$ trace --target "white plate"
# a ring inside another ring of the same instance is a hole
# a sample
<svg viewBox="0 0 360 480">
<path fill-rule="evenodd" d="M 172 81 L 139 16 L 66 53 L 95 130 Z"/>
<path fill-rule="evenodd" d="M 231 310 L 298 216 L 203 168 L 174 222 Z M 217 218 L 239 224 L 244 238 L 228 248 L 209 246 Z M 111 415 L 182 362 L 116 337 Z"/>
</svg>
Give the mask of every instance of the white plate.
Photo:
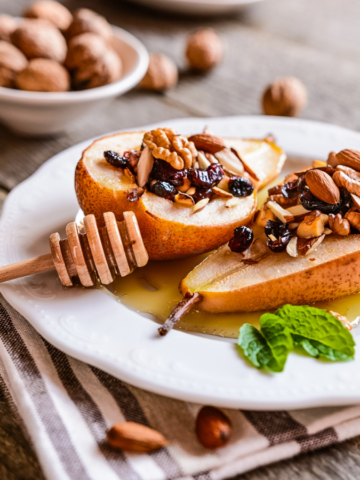
<svg viewBox="0 0 360 480">
<path fill-rule="evenodd" d="M 284 373 L 276 375 L 265 374 L 249 366 L 238 356 L 234 343 L 214 337 L 204 337 L 173 330 L 166 338 L 159 338 L 155 323 L 115 301 L 112 297 L 100 291 L 80 289 L 63 289 L 55 273 L 49 272 L 2 284 L 0 289 L 8 301 L 26 317 L 29 321 L 47 340 L 66 353 L 100 368 L 129 383 L 154 392 L 183 400 L 234 408 L 267 409 L 288 409 L 327 405 L 339 405 L 360 402 L 360 353 L 357 346 L 357 360 L 347 363 L 326 363 L 291 353 Z M 87 141 L 58 154 L 43 166 L 31 177 L 13 190 L 6 201 L 0 224 L 0 265 L 6 264 L 49 252 L 48 239 L 50 234 L 57 231 L 63 234 L 65 225 L 74 219 L 78 208 L 73 185 L 74 169 L 83 149 L 88 145 Z M 207 124 L 219 136 L 262 137 L 271 132 L 288 154 L 325 159 L 329 151 L 350 148 L 360 150 L 360 134 L 340 127 L 307 121 L 265 117 L 231 117 L 216 119 L 183 119 L 166 122 L 168 126 L 189 134 L 199 131 Z M 305 159 L 289 162 L 287 170 L 305 166 Z"/>
<path fill-rule="evenodd" d="M 132 0 L 133 2 L 141 4 L 151 8 L 184 14 L 197 15 L 208 15 L 225 14 L 237 11 L 250 4 L 258 2 L 263 0 Z"/>
</svg>

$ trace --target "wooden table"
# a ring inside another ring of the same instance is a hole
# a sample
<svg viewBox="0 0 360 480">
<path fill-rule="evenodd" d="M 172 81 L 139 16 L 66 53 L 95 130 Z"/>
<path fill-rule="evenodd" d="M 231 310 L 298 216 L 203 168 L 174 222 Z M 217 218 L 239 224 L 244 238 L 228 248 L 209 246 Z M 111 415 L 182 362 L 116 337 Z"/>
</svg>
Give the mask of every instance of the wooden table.
<svg viewBox="0 0 360 480">
<path fill-rule="evenodd" d="M 295 75 L 305 83 L 309 92 L 309 104 L 302 114 L 303 117 L 337 124 L 354 129 L 360 129 L 360 110 L 356 103 L 360 97 L 360 1 L 349 0 L 267 0 L 230 17 L 211 19 L 182 18 L 177 15 L 170 16 L 113 0 L 69 0 L 64 3 L 71 9 L 85 6 L 101 12 L 115 24 L 124 27 L 137 36 L 151 52 L 163 52 L 173 58 L 180 68 L 180 83 L 176 89 L 165 94 L 145 93 L 137 89 L 116 100 L 107 110 L 90 115 L 65 134 L 53 138 L 35 139 L 20 138 L 0 126 L 0 204 L 11 189 L 34 172 L 46 160 L 62 150 L 90 137 L 114 130 L 137 126 L 178 117 L 197 116 L 215 116 L 260 113 L 259 100 L 265 85 L 278 76 Z M 287 479 L 355 479 L 360 477 L 360 440 L 358 438 L 321 451 L 302 455 L 290 461 L 286 461 L 239 476 L 236 480 Z M 5 398 L 0 396 L 0 478 L 10 480 L 41 480 L 43 476 L 34 453 L 11 415 Z M 227 43 L 227 55 L 222 65 L 208 76 L 195 75 L 188 72 L 183 59 L 184 40 L 187 34 L 200 26 L 210 26 L 216 29 Z M 24 6 L 31 4 L 31 0 L 0 0 L 0 11 L 19 16 Z"/>
</svg>

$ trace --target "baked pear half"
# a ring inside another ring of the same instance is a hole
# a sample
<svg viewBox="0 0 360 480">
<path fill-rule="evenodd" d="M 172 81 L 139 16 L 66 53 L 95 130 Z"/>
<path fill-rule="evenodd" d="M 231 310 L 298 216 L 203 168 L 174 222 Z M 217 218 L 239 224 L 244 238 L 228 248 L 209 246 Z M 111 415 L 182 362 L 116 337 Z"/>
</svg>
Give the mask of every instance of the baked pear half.
<svg viewBox="0 0 360 480">
<path fill-rule="evenodd" d="M 171 129 L 158 129 L 150 132 L 124 132 L 98 139 L 86 149 L 76 167 L 75 186 L 79 204 L 86 215 L 94 214 L 100 225 L 103 221 L 103 214 L 111 210 L 119 221 L 123 220 L 123 212 L 131 210 L 135 213 L 150 259 L 157 260 L 174 259 L 206 252 L 217 248 L 232 237 L 234 228 L 249 223 L 255 213 L 257 204 L 256 191 L 278 175 L 285 160 L 284 152 L 270 138 L 262 140 L 222 139 L 207 132 L 189 137 L 179 135 Z"/>
<path fill-rule="evenodd" d="M 315 161 L 312 167 L 286 177 L 283 183 L 270 189 L 268 198 L 250 225 L 235 229 L 232 239 L 217 250 L 191 271 L 181 282 L 180 289 L 185 298 L 159 332 L 163 335 L 196 303 L 196 308 L 208 312 L 246 312 L 270 310 L 286 304 L 301 305 L 328 300 L 360 292 L 360 152 L 345 150 L 337 154 L 331 153 L 327 162 Z"/>
</svg>

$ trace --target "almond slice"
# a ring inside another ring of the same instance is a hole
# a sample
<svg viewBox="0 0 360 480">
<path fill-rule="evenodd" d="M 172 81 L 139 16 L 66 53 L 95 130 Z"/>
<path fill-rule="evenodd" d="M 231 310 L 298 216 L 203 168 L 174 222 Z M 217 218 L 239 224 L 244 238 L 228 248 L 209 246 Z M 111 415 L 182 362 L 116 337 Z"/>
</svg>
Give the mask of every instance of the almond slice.
<svg viewBox="0 0 360 480">
<path fill-rule="evenodd" d="M 224 190 L 218 187 L 213 187 L 212 190 L 216 195 L 226 198 L 231 198 L 234 196 L 229 192 Z"/>
<path fill-rule="evenodd" d="M 244 168 L 242 163 L 235 154 L 228 149 L 229 148 L 224 148 L 224 149 L 216 153 L 215 154 L 216 159 L 218 160 L 221 165 L 222 165 L 228 170 L 236 175 L 242 175 L 244 172 Z"/>
<path fill-rule="evenodd" d="M 194 187 L 190 187 L 185 193 L 188 195 L 192 196 L 193 195 L 196 193 L 196 188 Z"/>
<path fill-rule="evenodd" d="M 211 165 L 211 164 L 202 152 L 198 152 L 197 160 L 198 160 L 199 165 L 200 169 L 205 170 Z"/>
<path fill-rule="evenodd" d="M 218 161 L 213 154 L 212 154 L 205 152 L 205 156 L 207 159 L 211 164 L 218 163 L 219 163 Z"/>
<path fill-rule="evenodd" d="M 286 210 L 283 208 L 277 203 L 273 201 L 269 201 L 266 205 L 281 222 L 285 223 L 289 223 L 293 221 L 294 220 L 294 216 Z"/>
<path fill-rule="evenodd" d="M 227 200 L 225 204 L 225 208 L 232 208 L 238 206 L 241 202 L 241 198 L 237 197 L 233 197 L 228 200 Z"/>
<path fill-rule="evenodd" d="M 229 191 L 228 187 L 230 178 L 226 175 L 224 175 L 224 176 L 221 180 L 217 185 L 217 188 L 219 188 L 226 191 Z"/>
<path fill-rule="evenodd" d="M 142 152 L 138 163 L 137 170 L 137 180 L 138 186 L 143 188 L 146 184 L 149 178 L 151 171 L 153 167 L 154 159 L 150 149 L 147 145 Z"/>
<path fill-rule="evenodd" d="M 316 168 L 320 168 L 325 167 L 327 166 L 327 162 L 326 161 L 314 160 L 312 164 L 312 167 Z"/>
<path fill-rule="evenodd" d="M 204 209 L 207 204 L 208 204 L 210 200 L 209 198 L 205 198 L 201 200 L 194 205 L 193 204 L 192 210 L 192 214 L 196 213 Z"/>
<path fill-rule="evenodd" d="M 323 241 L 326 236 L 327 235 L 323 234 L 321 236 L 313 238 L 306 238 L 298 239 L 298 252 L 302 255 L 307 256 L 314 252 L 317 248 Z"/>
<path fill-rule="evenodd" d="M 352 193 L 350 194 L 353 201 L 354 206 L 358 209 L 360 209 L 360 198 L 356 195 Z"/>
<path fill-rule="evenodd" d="M 298 216 L 305 214 L 311 213 L 312 212 L 307 210 L 301 205 L 297 205 L 292 207 L 287 208 L 287 211 L 292 215 L 295 217 Z"/>
<path fill-rule="evenodd" d="M 294 236 L 295 237 L 292 237 L 288 244 L 286 248 L 287 253 L 291 256 L 294 257 L 298 257 L 298 252 L 297 247 L 298 237 Z"/>
<path fill-rule="evenodd" d="M 176 195 L 175 196 L 175 202 L 184 205 L 189 206 L 193 206 L 195 202 L 194 202 L 193 198 L 185 193 L 180 192 Z"/>
</svg>

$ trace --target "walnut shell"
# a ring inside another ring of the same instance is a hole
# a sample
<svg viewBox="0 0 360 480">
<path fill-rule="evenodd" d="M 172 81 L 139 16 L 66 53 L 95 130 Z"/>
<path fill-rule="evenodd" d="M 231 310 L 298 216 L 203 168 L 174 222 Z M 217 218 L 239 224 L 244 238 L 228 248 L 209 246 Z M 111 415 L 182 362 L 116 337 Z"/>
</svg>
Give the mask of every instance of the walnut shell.
<svg viewBox="0 0 360 480">
<path fill-rule="evenodd" d="M 279 78 L 266 88 L 262 98 L 262 104 L 263 110 L 266 115 L 270 115 L 287 116 L 292 117 L 298 115 L 307 102 L 307 92 L 305 87 L 301 81 L 294 77 L 290 77 L 286 78 Z"/>
<path fill-rule="evenodd" d="M 23 21 L 11 35 L 11 42 L 24 53 L 26 57 L 30 59 L 35 58 L 45 58 L 54 60 L 60 63 L 64 62 L 66 56 L 67 48 L 66 41 L 60 32 L 48 21 L 41 19 L 27 19 Z"/>
<path fill-rule="evenodd" d="M 113 83 L 117 81 L 121 78 L 122 70 L 122 63 L 120 58 L 114 50 L 108 49 L 102 57 L 93 62 L 85 62 L 76 69 L 73 76 L 74 86 L 77 89 L 89 89 L 98 87 Z"/>
<path fill-rule="evenodd" d="M 15 30 L 18 24 L 17 20 L 16 20 L 12 17 L 8 15 L 2 14 L 4 15 L 0 15 L 0 40 L 4 40 L 5 41 L 10 42 L 10 37 L 11 33 Z"/>
<path fill-rule="evenodd" d="M 223 56 L 223 46 L 220 39 L 212 29 L 202 29 L 187 37 L 186 56 L 191 68 L 203 71 L 207 71 L 215 67 L 219 63 Z"/>
<path fill-rule="evenodd" d="M 89 32 L 97 34 L 105 39 L 110 42 L 113 35 L 112 29 L 110 25 L 104 17 L 89 9 L 82 8 L 78 10 L 74 13 L 73 20 L 66 34 L 68 40 L 74 37 L 83 33 Z"/>
<path fill-rule="evenodd" d="M 4 41 L 0 41 L 0 86 L 10 88 L 14 87 L 14 83 L 16 76 L 17 72 L 21 71 L 27 66 L 28 62 L 26 58 L 21 51 L 14 46 L 9 43 Z"/>
<path fill-rule="evenodd" d="M 142 80 L 141 79 L 140 85 L 142 88 L 154 90 L 159 91 L 173 87 L 177 84 L 178 80 L 178 71 L 177 67 L 173 61 L 166 56 L 161 54 L 151 54 L 150 59 L 149 66 L 147 72 Z"/>
<path fill-rule="evenodd" d="M 80 67 L 82 67 L 86 64 L 93 63 L 102 57 L 108 51 L 109 47 L 105 40 L 97 34 L 91 33 L 85 33 L 72 38 L 69 42 L 67 56 L 64 64 L 71 70 Z"/>
<path fill-rule="evenodd" d="M 69 27 L 73 19 L 72 15 L 68 9 L 61 4 L 55 1 L 49 0 L 41 0 L 35 2 L 30 8 L 26 10 L 25 17 L 32 18 L 44 19 L 49 21 L 55 26 L 62 31 L 66 31 Z"/>
<path fill-rule="evenodd" d="M 22 90 L 44 92 L 63 92 L 70 89 L 70 77 L 68 71 L 60 64 L 52 60 L 38 58 L 40 59 L 34 59 L 30 61 L 28 66 L 18 74 L 16 82 L 17 87 Z"/>
</svg>

